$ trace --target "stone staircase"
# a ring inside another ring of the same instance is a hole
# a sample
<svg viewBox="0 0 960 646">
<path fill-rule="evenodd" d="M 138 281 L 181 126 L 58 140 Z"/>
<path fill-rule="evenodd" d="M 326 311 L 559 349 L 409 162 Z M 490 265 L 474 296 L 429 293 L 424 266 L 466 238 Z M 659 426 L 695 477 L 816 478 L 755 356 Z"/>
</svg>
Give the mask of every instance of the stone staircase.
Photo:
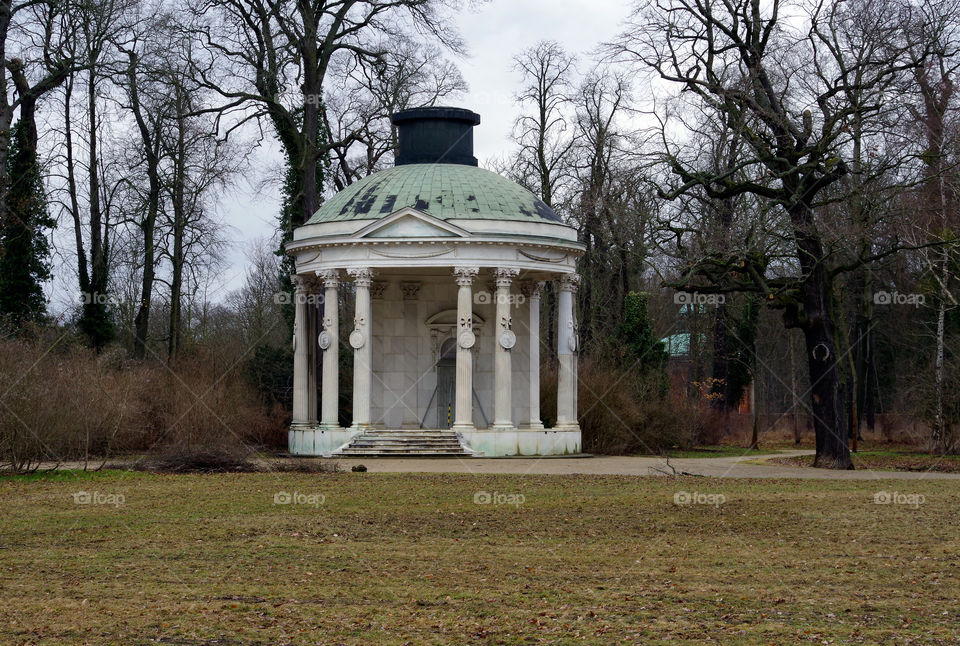
<svg viewBox="0 0 960 646">
<path fill-rule="evenodd" d="M 350 443 L 334 452 L 333 456 L 356 457 L 364 456 L 383 457 L 473 457 L 478 455 L 461 442 L 456 433 L 448 430 L 369 430 L 353 438 Z"/>
</svg>

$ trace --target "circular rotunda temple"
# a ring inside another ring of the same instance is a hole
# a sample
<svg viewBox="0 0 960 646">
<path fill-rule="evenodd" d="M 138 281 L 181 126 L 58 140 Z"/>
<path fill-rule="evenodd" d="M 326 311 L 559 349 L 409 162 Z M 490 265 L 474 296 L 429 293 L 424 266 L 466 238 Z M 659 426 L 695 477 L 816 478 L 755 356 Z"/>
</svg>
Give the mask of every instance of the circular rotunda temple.
<svg viewBox="0 0 960 646">
<path fill-rule="evenodd" d="M 582 449 L 577 418 L 577 340 L 574 304 L 578 280 L 576 261 L 583 251 L 573 228 L 564 224 L 551 208 L 527 190 L 497 174 L 477 167 L 473 151 L 473 128 L 481 118 L 469 110 L 431 106 L 393 114 L 399 142 L 395 167 L 371 174 L 327 200 L 294 235 L 286 250 L 296 261 L 293 419 L 288 442 L 292 455 L 464 455 L 485 456 L 576 454 Z M 546 429 L 540 417 L 540 294 L 546 281 L 558 282 L 556 351 L 559 361 L 556 425 Z M 339 423 L 338 404 L 341 388 L 352 388 L 352 421 L 346 428 Z M 353 384 L 339 384 L 340 352 L 353 353 Z M 341 305 L 349 295 L 354 299 L 353 322 L 342 320 Z"/>
</svg>

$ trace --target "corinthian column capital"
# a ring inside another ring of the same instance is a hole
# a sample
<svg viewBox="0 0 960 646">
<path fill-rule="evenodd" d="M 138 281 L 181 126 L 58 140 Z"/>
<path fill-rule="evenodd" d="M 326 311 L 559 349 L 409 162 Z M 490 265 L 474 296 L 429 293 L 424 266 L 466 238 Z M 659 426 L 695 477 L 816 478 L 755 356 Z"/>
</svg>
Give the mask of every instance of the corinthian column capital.
<svg viewBox="0 0 960 646">
<path fill-rule="evenodd" d="M 308 276 L 294 275 L 290 277 L 297 294 L 303 294 L 307 292 L 312 285 L 312 282 Z"/>
<path fill-rule="evenodd" d="M 580 275 L 575 273 L 561 275 L 559 281 L 560 289 L 564 291 L 577 292 L 578 290 L 581 279 Z"/>
<path fill-rule="evenodd" d="M 519 269 L 506 267 L 497 267 L 494 273 L 497 287 L 509 287 L 514 278 L 519 274 Z"/>
<path fill-rule="evenodd" d="M 336 288 L 339 286 L 340 278 L 340 272 L 336 269 L 327 269 L 325 270 L 318 270 L 316 273 L 318 278 L 322 281 L 325 288 Z"/>
<path fill-rule="evenodd" d="M 455 267 L 453 271 L 457 284 L 462 287 L 471 286 L 474 278 L 479 272 L 479 267 L 462 267 Z"/>
<path fill-rule="evenodd" d="M 361 287 L 370 287 L 374 273 L 372 269 L 363 267 L 355 267 L 347 269 L 347 273 L 353 280 L 356 286 Z"/>
</svg>

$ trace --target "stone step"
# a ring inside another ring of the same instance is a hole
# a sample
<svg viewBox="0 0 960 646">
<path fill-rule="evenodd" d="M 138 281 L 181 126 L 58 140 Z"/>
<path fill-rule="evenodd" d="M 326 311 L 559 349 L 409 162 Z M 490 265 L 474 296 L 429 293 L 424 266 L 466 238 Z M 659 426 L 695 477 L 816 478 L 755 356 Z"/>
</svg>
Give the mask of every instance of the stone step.
<svg viewBox="0 0 960 646">
<path fill-rule="evenodd" d="M 381 441 L 392 442 L 456 442 L 459 440 L 455 437 L 415 437 L 409 438 L 385 436 L 368 436 L 364 435 L 354 439 L 361 439 Z"/>
<path fill-rule="evenodd" d="M 395 450 L 399 449 L 403 450 L 412 449 L 431 449 L 459 451 L 463 448 L 458 444 L 380 444 L 376 442 L 362 442 L 349 444 L 351 449 L 374 449 Z"/>
<path fill-rule="evenodd" d="M 394 439 L 436 438 L 446 438 L 457 439 L 456 433 L 385 433 L 376 431 L 372 431 L 358 436 L 359 437 L 380 437 Z"/>
<path fill-rule="evenodd" d="M 400 451 L 386 451 L 370 449 L 348 449 L 334 455 L 345 457 L 360 457 L 364 456 L 373 457 L 436 457 L 440 456 L 447 457 L 473 457 L 473 454 L 462 451 L 444 451 L 422 450 L 411 449 Z"/>
<path fill-rule="evenodd" d="M 362 438 L 353 441 L 350 445 L 358 445 L 362 444 L 367 445 L 400 446 L 460 446 L 459 442 L 455 440 L 429 440 L 411 441 L 389 440 L 383 440 Z"/>
<path fill-rule="evenodd" d="M 455 437 L 423 437 L 413 438 L 391 437 L 387 437 L 367 436 L 365 435 L 354 438 L 354 441 L 371 441 L 397 443 L 417 443 L 421 442 L 432 443 L 457 443 L 460 441 Z"/>
<path fill-rule="evenodd" d="M 468 456 L 474 455 L 462 446 L 456 434 L 452 431 L 440 430 L 383 430 L 377 429 L 364 432 L 357 436 L 345 447 L 333 454 L 342 456 L 435 457 Z"/>
</svg>

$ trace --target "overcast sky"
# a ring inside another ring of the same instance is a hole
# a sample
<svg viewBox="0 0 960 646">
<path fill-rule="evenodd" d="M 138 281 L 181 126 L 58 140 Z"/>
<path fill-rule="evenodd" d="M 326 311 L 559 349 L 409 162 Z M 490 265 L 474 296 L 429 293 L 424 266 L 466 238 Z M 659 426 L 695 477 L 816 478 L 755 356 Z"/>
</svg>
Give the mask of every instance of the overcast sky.
<svg viewBox="0 0 960 646">
<path fill-rule="evenodd" d="M 519 77 L 512 69 L 512 57 L 541 40 L 556 40 L 570 52 L 580 56 L 582 71 L 590 66 L 590 53 L 598 44 L 615 36 L 629 10 L 629 4 L 623 0 L 493 0 L 458 14 L 457 23 L 469 50 L 469 58 L 455 60 L 470 88 L 469 94 L 454 103 L 481 114 L 481 123 L 474 132 L 475 152 L 482 166 L 490 158 L 501 156 L 511 148 L 510 128 L 518 112 L 513 97 L 519 83 Z M 208 298 L 220 302 L 226 294 L 242 285 L 246 269 L 246 255 L 252 241 L 258 238 L 268 238 L 274 234 L 279 206 L 279 192 L 276 186 L 264 188 L 262 179 L 281 165 L 275 142 L 266 142 L 251 156 L 249 178 L 238 182 L 221 198 L 219 211 L 225 223 L 231 225 L 228 235 L 232 243 L 220 285 Z M 76 275 L 62 268 L 48 289 L 52 311 L 63 311 L 76 291 Z"/>
</svg>

